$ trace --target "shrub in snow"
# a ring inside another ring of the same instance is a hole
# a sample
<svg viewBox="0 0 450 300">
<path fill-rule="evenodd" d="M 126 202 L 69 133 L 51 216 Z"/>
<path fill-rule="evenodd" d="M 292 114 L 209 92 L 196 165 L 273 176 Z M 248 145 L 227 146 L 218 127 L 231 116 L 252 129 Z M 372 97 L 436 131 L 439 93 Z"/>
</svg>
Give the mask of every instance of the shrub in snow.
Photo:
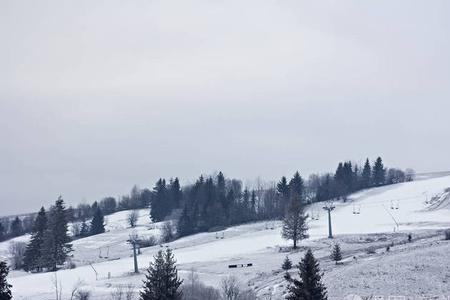
<svg viewBox="0 0 450 300">
<path fill-rule="evenodd" d="M 143 248 L 155 246 L 157 243 L 157 241 L 155 237 L 153 236 L 149 236 L 138 240 L 138 244 L 140 248 Z"/>
<path fill-rule="evenodd" d="M 366 252 L 368 253 L 366 254 L 376 254 L 376 249 L 373 247 L 369 247 Z"/>
<path fill-rule="evenodd" d="M 88 291 L 80 290 L 76 293 L 75 298 L 77 300 L 89 300 L 91 295 L 92 294 Z"/>
<path fill-rule="evenodd" d="M 127 216 L 127 221 L 130 226 L 130 227 L 134 228 L 137 224 L 136 225 L 139 215 L 139 214 L 137 210 L 134 210 L 130 212 L 129 213 Z"/>
<path fill-rule="evenodd" d="M 282 269 L 284 270 L 288 270 L 292 268 L 292 263 L 288 256 L 287 255 L 282 265 Z"/>
<path fill-rule="evenodd" d="M 445 238 L 446 240 L 450 240 L 450 229 L 447 229 L 445 232 Z"/>
</svg>

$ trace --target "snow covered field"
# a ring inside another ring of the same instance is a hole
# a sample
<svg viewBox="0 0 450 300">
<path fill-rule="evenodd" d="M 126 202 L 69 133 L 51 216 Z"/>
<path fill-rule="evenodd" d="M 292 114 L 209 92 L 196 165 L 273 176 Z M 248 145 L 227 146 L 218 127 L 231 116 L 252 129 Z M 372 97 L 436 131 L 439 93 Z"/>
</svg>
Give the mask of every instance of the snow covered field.
<svg viewBox="0 0 450 300">
<path fill-rule="evenodd" d="M 191 268 L 195 268 L 204 283 L 217 286 L 221 279 L 231 274 L 236 275 L 242 283 L 256 290 L 262 299 L 281 299 L 285 288 L 280 265 L 287 253 L 295 263 L 302 257 L 304 247 L 311 247 L 325 272 L 324 279 L 332 299 L 342 299 L 348 294 L 371 295 L 450 295 L 450 243 L 443 240 L 442 228 L 450 228 L 450 198 L 445 190 L 450 187 L 450 175 L 366 190 L 352 195 L 347 202 L 333 203 L 337 207 L 332 213 L 333 232 L 341 244 L 345 263 L 336 267 L 328 258 L 332 240 L 327 239 L 327 218 L 321 202 L 310 206 L 307 211 L 314 219 L 310 220 L 310 238 L 300 243 L 301 249 L 295 253 L 285 252 L 290 243 L 282 239 L 280 234 L 281 222 L 261 222 L 232 227 L 217 233 L 202 233 L 180 239 L 162 246 L 174 249 L 181 276 L 186 277 Z M 134 231 L 141 236 L 158 236 L 161 224 L 150 224 L 147 210 L 141 210 L 138 225 L 134 230 L 126 226 L 127 212 L 120 212 L 107 217 L 107 233 L 73 241 L 75 269 L 58 271 L 57 276 L 62 285 L 63 295 L 67 300 L 73 286 L 79 282 L 86 289 L 92 291 L 92 299 L 106 299 L 117 285 L 130 283 L 139 288 L 146 268 L 161 245 L 143 249 L 138 259 L 141 274 L 135 275 L 131 274 L 133 268 L 132 253 L 126 241 Z M 10 278 L 15 299 L 52 299 L 54 294 L 52 281 L 54 273 L 28 274 L 21 271 L 12 271 Z M 228 270 L 228 265 L 235 263 L 253 263 L 254 267 Z M 0 256 L 7 256 L 8 241 L 0 244 Z M 407 232 L 412 232 L 414 242 L 407 243 Z M 387 254 L 385 248 L 393 242 L 394 246 Z M 376 250 L 372 255 L 367 253 L 368 247 Z"/>
</svg>

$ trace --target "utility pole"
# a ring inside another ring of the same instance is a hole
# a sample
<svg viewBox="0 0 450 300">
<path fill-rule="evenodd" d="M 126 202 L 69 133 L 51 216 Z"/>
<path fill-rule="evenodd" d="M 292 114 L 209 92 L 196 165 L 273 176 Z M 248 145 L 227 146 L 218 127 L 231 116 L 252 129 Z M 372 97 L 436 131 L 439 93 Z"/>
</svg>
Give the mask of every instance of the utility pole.
<svg viewBox="0 0 450 300">
<path fill-rule="evenodd" d="M 334 207 L 333 202 L 329 201 L 331 202 L 327 202 L 327 204 L 322 208 L 328 212 L 328 231 L 329 233 L 328 238 L 332 239 L 333 237 L 332 232 L 331 215 L 331 211 L 335 209 L 335 205 Z"/>
</svg>

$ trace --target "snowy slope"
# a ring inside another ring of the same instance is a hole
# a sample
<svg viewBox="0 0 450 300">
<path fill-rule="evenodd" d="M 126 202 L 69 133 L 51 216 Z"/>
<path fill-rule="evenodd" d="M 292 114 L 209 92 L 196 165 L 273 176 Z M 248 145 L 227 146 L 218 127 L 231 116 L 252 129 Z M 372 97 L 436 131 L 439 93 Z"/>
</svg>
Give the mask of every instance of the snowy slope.
<svg viewBox="0 0 450 300">
<path fill-rule="evenodd" d="M 178 261 L 180 273 L 184 277 L 191 267 L 197 269 L 202 280 L 211 285 L 217 285 L 221 278 L 230 274 L 238 276 L 243 283 L 247 283 L 258 291 L 261 296 L 274 295 L 275 299 L 281 295 L 283 289 L 280 285 L 279 266 L 286 254 L 283 249 L 291 244 L 280 237 L 281 222 L 261 222 L 232 227 L 218 233 L 202 233 L 180 239 L 166 245 L 172 248 Z M 450 176 L 446 176 L 366 190 L 352 195 L 346 203 L 335 203 L 336 208 L 332 213 L 333 229 L 338 238 L 348 235 L 366 236 L 372 233 L 383 233 L 383 241 L 394 236 L 399 240 L 404 239 L 404 231 L 432 231 L 437 229 L 450 227 L 450 213 L 448 206 L 438 209 L 429 209 L 431 199 L 435 196 L 444 193 L 446 188 L 450 187 Z M 140 286 L 144 275 L 130 275 L 133 267 L 131 252 L 126 242 L 130 233 L 136 230 L 139 235 L 158 235 L 161 224 L 149 224 L 148 211 L 142 210 L 137 229 L 127 228 L 126 221 L 127 211 L 108 216 L 107 233 L 74 241 L 74 259 L 78 265 L 76 269 L 58 271 L 58 278 L 63 286 L 63 294 L 69 294 L 72 287 L 81 279 L 84 283 L 86 288 L 92 291 L 93 299 L 101 299 L 110 293 L 115 285 L 129 283 Z M 27 274 L 23 272 L 12 272 L 11 277 L 15 299 L 46 299 L 52 295 L 52 273 L 34 274 Z M 327 257 L 330 244 L 327 238 L 327 219 L 322 207 L 323 203 L 308 207 L 309 215 L 320 218 L 310 221 L 310 239 L 302 242 L 300 246 L 307 246 L 317 250 L 319 256 Z M 143 250 L 138 259 L 140 269 L 144 271 L 152 257 L 161 247 L 155 246 Z M 255 266 L 251 269 L 228 270 L 229 263 L 246 263 L 251 261 Z M 349 245 L 346 250 L 350 252 L 365 251 L 363 246 Z M 292 254 L 293 260 L 299 260 L 301 252 Z M 108 258 L 104 258 L 105 251 L 109 251 Z M 5 243 L 0 243 L 0 249 L 5 248 Z M 86 264 L 92 262 L 92 266 Z"/>
</svg>

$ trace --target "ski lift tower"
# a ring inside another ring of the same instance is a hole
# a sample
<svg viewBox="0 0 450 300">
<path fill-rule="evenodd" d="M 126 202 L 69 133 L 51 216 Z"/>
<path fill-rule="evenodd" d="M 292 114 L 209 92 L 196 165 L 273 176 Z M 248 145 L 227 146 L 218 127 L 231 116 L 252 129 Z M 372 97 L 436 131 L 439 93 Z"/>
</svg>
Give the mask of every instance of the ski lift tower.
<svg viewBox="0 0 450 300">
<path fill-rule="evenodd" d="M 133 232 L 133 233 L 129 235 L 129 240 L 127 240 L 128 243 L 132 245 L 133 249 L 134 265 L 134 273 L 139 273 L 138 269 L 137 254 L 136 249 L 137 251 L 137 245 L 139 244 L 140 240 L 136 232 Z"/>
<path fill-rule="evenodd" d="M 333 237 L 332 232 L 331 215 L 331 211 L 335 209 L 335 206 L 334 206 L 332 201 L 328 201 L 323 207 L 323 209 L 327 211 L 328 215 L 328 231 L 329 233 L 328 238 L 332 239 Z"/>
</svg>

